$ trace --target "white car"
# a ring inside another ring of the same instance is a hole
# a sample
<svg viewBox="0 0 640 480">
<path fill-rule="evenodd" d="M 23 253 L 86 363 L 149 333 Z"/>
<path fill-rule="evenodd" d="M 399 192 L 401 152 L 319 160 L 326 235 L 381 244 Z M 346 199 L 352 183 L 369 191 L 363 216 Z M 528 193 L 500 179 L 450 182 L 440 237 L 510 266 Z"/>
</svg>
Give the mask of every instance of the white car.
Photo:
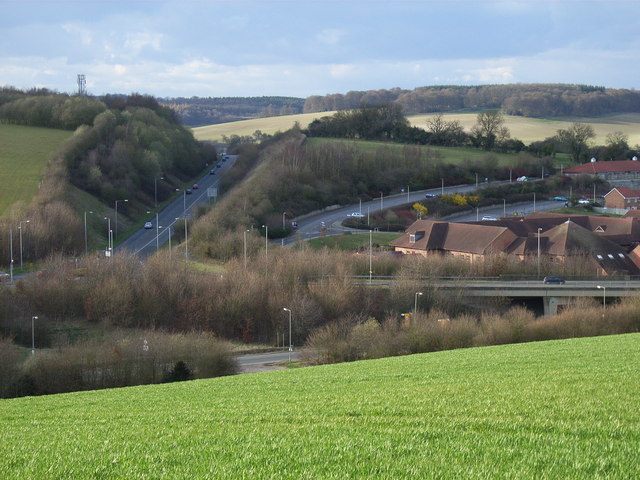
<svg viewBox="0 0 640 480">
<path fill-rule="evenodd" d="M 591 201 L 587 199 L 583 198 L 580 198 L 577 203 L 583 205 L 587 205 L 591 203 Z"/>
<path fill-rule="evenodd" d="M 488 215 L 486 215 L 482 217 L 482 221 L 497 221 L 498 219 L 494 216 Z"/>
<path fill-rule="evenodd" d="M 152 229 L 153 227 L 153 226 L 152 222 L 145 222 L 144 227 L 144 229 Z"/>
<path fill-rule="evenodd" d="M 366 216 L 360 212 L 353 212 L 349 214 L 348 213 L 347 217 L 358 218 L 363 218 Z"/>
</svg>

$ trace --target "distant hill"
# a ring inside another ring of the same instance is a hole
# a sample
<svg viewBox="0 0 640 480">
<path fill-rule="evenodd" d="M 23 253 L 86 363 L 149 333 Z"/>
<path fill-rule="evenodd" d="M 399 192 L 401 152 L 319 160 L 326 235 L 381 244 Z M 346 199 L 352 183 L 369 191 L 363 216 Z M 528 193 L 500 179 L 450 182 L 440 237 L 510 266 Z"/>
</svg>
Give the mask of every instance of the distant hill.
<svg viewBox="0 0 640 480">
<path fill-rule="evenodd" d="M 305 98 L 283 97 L 211 97 L 203 98 L 199 97 L 181 98 L 170 98 L 158 99 L 160 103 L 172 109 L 178 116 L 184 125 L 191 126 L 198 126 L 216 124 L 259 118 L 298 114 L 303 113 Z"/>
<path fill-rule="evenodd" d="M 475 111 L 487 109 L 499 109 L 506 115 L 541 118 L 566 117 L 593 117 L 623 113 L 640 113 L 640 92 L 627 89 L 612 89 L 596 86 L 560 84 L 512 84 L 508 85 L 464 86 L 434 86 L 420 87 L 410 90 L 396 88 L 387 90 L 351 91 L 345 94 L 333 94 L 322 96 L 311 96 L 305 99 L 289 97 L 186 98 L 160 99 L 161 103 L 175 111 L 185 125 L 194 127 L 266 117 L 356 109 L 363 105 L 378 105 L 388 103 L 396 103 L 402 106 L 405 115 L 414 115 L 437 113 Z"/>
</svg>

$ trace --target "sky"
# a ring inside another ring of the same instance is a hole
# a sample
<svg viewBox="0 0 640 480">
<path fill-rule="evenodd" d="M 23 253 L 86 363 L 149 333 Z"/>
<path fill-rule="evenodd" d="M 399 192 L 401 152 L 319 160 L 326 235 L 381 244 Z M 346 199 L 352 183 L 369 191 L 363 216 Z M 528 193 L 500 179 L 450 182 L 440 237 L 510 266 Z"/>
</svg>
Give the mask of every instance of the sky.
<svg viewBox="0 0 640 480">
<path fill-rule="evenodd" d="M 40 86 L 64 93 L 77 92 L 77 74 L 84 74 L 89 95 L 142 93 L 160 97 L 228 97 L 283 96 L 304 97 L 354 91 L 400 88 L 407 89 L 433 85 L 476 85 L 518 83 L 562 83 L 596 85 L 611 88 L 640 88 L 640 1 L 636 0 L 392 0 L 49 0 L 0 0 L 0 85 L 28 89 Z"/>
</svg>

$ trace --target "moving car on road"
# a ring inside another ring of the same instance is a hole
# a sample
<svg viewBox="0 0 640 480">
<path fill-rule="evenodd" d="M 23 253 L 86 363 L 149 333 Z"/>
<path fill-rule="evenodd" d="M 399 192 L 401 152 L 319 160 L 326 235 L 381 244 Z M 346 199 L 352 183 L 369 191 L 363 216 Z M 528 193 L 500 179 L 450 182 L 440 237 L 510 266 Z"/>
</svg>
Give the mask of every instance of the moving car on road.
<svg viewBox="0 0 640 480">
<path fill-rule="evenodd" d="M 545 276 L 543 280 L 544 285 L 545 284 L 560 284 L 564 285 L 565 284 L 565 280 L 561 278 L 557 277 L 549 276 Z"/>
<path fill-rule="evenodd" d="M 145 229 L 152 229 L 153 227 L 153 226 L 152 222 L 148 222 L 150 221 L 146 222 L 145 221 L 144 228 Z"/>
<path fill-rule="evenodd" d="M 353 212 L 349 214 L 348 213 L 347 217 L 358 218 L 363 218 L 366 216 L 360 212 Z"/>
</svg>

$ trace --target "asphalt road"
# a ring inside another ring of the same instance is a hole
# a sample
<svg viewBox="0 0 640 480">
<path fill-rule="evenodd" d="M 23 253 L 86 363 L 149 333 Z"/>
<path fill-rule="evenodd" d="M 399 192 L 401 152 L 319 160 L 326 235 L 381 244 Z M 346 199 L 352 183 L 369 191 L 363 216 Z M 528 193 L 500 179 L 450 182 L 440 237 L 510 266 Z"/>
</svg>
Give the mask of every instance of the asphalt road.
<svg viewBox="0 0 640 480">
<path fill-rule="evenodd" d="M 295 350 L 291 352 L 287 351 L 282 351 L 265 353 L 240 355 L 236 357 L 241 373 L 254 373 L 258 372 L 276 370 L 284 368 L 282 364 L 289 361 L 289 357 L 293 361 L 299 360 L 300 352 Z"/>
<path fill-rule="evenodd" d="M 217 199 L 213 195 L 217 189 L 222 175 L 228 170 L 238 156 L 228 155 L 228 160 L 221 162 L 221 167 L 217 169 L 215 164 L 210 166 L 216 170 L 215 176 L 208 173 L 194 182 L 198 184 L 199 188 L 191 191 L 194 193 L 187 195 L 183 189 L 180 195 L 162 210 L 157 212 L 156 216 L 152 221 L 153 229 L 144 229 L 142 223 L 139 230 L 133 234 L 115 248 L 115 256 L 119 250 L 128 250 L 142 257 L 146 257 L 152 254 L 162 245 L 168 241 L 177 220 L 185 217 L 189 217 L 194 206 L 209 202 L 213 202 Z M 186 243 L 188 246 L 188 230 Z"/>
<path fill-rule="evenodd" d="M 340 225 L 349 213 L 360 212 L 366 216 L 372 213 L 383 209 L 417 201 L 424 200 L 426 194 L 448 194 L 472 192 L 476 190 L 476 184 L 470 184 L 431 189 L 393 195 L 355 205 L 326 210 L 294 219 L 298 222 L 298 228 L 294 234 L 280 242 L 284 244 L 290 244 L 300 240 L 305 240 L 322 236 L 338 234 L 348 231 L 354 231 L 354 229 L 346 228 Z M 489 207 L 484 207 L 475 212 L 447 217 L 446 221 L 461 222 L 481 220 L 483 215 L 489 215 L 497 217 L 516 215 L 523 216 L 538 211 L 550 210 L 562 206 L 562 202 L 550 201 L 541 201 L 534 204 L 532 200 L 531 204 L 520 204 Z M 509 181 L 499 181 L 492 184 L 505 184 Z"/>
</svg>

